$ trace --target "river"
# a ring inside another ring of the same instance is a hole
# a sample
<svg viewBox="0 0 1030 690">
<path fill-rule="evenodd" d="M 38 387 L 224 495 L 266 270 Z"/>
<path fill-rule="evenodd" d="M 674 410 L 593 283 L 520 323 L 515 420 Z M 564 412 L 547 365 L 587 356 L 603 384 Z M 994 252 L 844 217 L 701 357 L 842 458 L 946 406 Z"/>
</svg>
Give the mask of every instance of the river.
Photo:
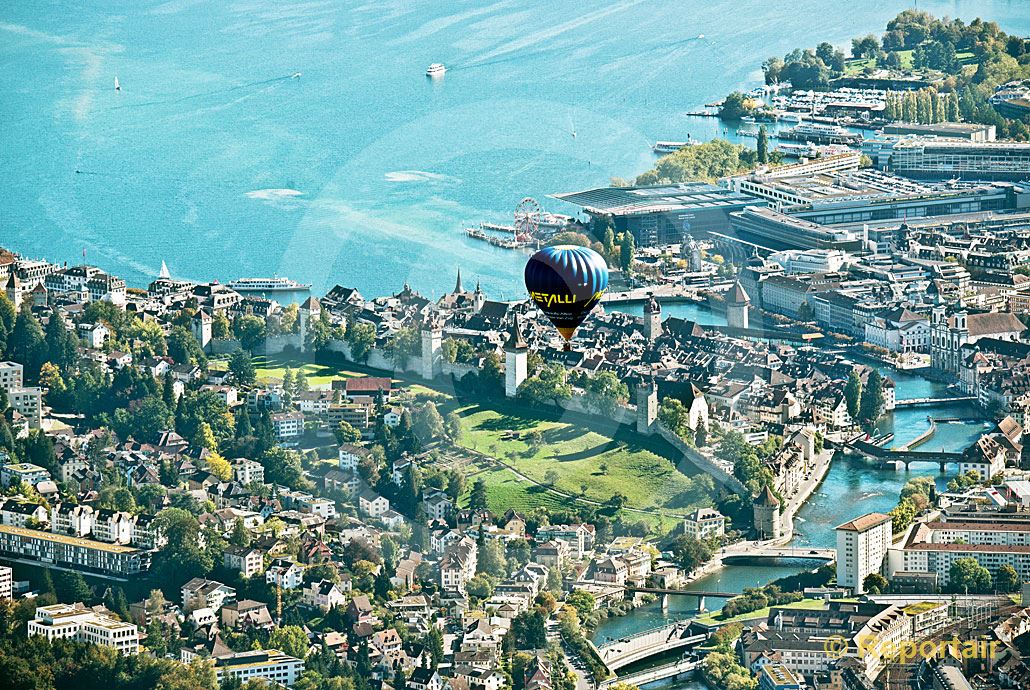
<svg viewBox="0 0 1030 690">
<path fill-rule="evenodd" d="M 835 525 L 869 512 L 888 512 L 896 505 L 901 488 L 908 479 L 918 476 L 934 476 L 941 489 L 955 471 L 949 467 L 949 475 L 941 475 L 935 464 L 913 464 L 910 470 L 881 470 L 858 458 L 837 456 L 824 481 L 800 510 L 795 520 L 795 536 L 792 543 L 799 546 L 835 547 Z M 895 446 L 919 436 L 928 427 L 927 416 L 963 417 L 965 421 L 941 425 L 923 450 L 961 451 L 989 428 L 989 424 L 976 418 L 976 410 L 964 403 L 939 407 L 902 408 L 885 416 L 878 425 L 878 431 L 895 433 Z M 671 597 L 668 610 L 663 612 L 659 602 L 640 607 L 626 616 L 607 620 L 595 631 L 594 640 L 599 643 L 608 638 L 617 638 L 677 620 L 688 618 L 696 614 L 697 599 L 693 597 Z M 798 566 L 778 565 L 737 565 L 725 567 L 698 580 L 692 586 L 702 590 L 740 592 L 746 587 L 760 586 L 778 578 L 799 572 Z M 881 372 L 895 380 L 897 400 L 944 396 L 946 386 L 929 381 L 915 373 L 900 372 L 881 365 Z M 692 305 L 669 305 L 667 312 L 678 306 L 684 318 L 710 319 L 712 323 L 719 324 L 719 316 L 699 306 Z M 664 686 L 689 689 L 695 688 L 695 682 Z M 722 602 L 709 598 L 706 603 L 709 609 L 716 609 Z"/>
<path fill-rule="evenodd" d="M 650 146 L 656 139 L 710 138 L 727 132 L 720 121 L 685 114 L 731 90 L 759 84 L 761 60 L 824 39 L 845 47 L 852 36 L 878 30 L 911 0 L 799 0 L 789 3 L 730 0 L 618 0 L 606 3 L 557 3 L 540 0 L 383 1 L 325 0 L 319 2 L 147 0 L 65 4 L 26 0 L 0 8 L 0 121 L 4 122 L 0 155 L 0 243 L 25 254 L 61 262 L 88 259 L 142 287 L 157 275 L 163 259 L 176 277 L 203 280 L 279 274 L 313 285 L 317 294 L 339 282 L 371 296 L 397 291 L 405 281 L 431 297 L 451 288 L 457 268 L 496 298 L 520 296 L 523 256 L 464 239 L 460 227 L 483 220 L 507 221 L 522 196 L 535 196 L 549 211 L 575 211 L 546 195 L 607 184 L 611 176 L 631 177 L 653 165 Z M 995 18 L 1009 31 L 1030 33 L 1030 14 L 1018 0 L 925 0 L 919 7 L 940 15 Z M 432 61 L 450 67 L 442 80 L 430 81 L 423 73 Z"/>
</svg>

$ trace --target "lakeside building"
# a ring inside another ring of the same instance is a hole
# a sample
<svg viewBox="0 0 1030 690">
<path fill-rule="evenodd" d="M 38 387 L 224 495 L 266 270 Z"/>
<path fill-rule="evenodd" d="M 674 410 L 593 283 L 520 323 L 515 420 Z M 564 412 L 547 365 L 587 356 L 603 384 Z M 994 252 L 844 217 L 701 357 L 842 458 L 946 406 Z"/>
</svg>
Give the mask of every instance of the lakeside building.
<svg viewBox="0 0 1030 690">
<path fill-rule="evenodd" d="M 891 170 L 909 177 L 923 179 L 1005 180 L 1017 181 L 1030 179 L 1030 143 L 1011 141 L 970 141 L 958 139 L 940 139 L 932 137 L 903 137 L 880 150 L 878 165 L 884 166 L 883 155 L 889 151 L 885 165 Z"/>
<path fill-rule="evenodd" d="M 0 525 L 0 555 L 36 564 L 47 563 L 100 574 L 125 577 L 140 574 L 150 568 L 150 553 L 137 548 L 37 530 L 9 525 Z"/>
<path fill-rule="evenodd" d="M 864 580 L 870 573 L 880 573 L 891 542 L 892 534 L 892 518 L 881 513 L 870 513 L 836 527 L 837 541 L 837 584 L 852 590 L 856 595 L 864 593 Z"/>
<path fill-rule="evenodd" d="M 35 612 L 35 618 L 28 622 L 27 633 L 29 637 L 41 636 L 50 641 L 57 639 L 68 639 L 112 648 L 124 655 L 136 654 L 139 650 L 139 638 L 138 629 L 135 624 L 124 622 L 112 616 L 104 610 L 100 611 L 85 607 L 81 604 L 58 604 L 38 607 Z"/>
<path fill-rule="evenodd" d="M 616 233 L 630 231 L 638 246 L 647 247 L 683 243 L 688 234 L 701 238 L 710 233 L 725 233 L 729 228 L 729 214 L 762 202 L 749 195 L 707 183 L 690 182 L 677 184 L 637 187 L 612 187 L 552 195 L 552 197 L 580 207 L 590 217 L 592 226 L 600 230 L 610 219 Z"/>
<path fill-rule="evenodd" d="M 747 245 L 759 247 L 772 251 L 795 250 L 829 250 L 858 251 L 862 246 L 861 236 L 846 230 L 838 230 L 821 224 L 783 213 L 772 208 L 760 206 L 748 206 L 744 209 L 730 213 L 730 226 L 732 238 Z"/>
<path fill-rule="evenodd" d="M 943 137 L 966 140 L 972 142 L 990 142 L 996 140 L 996 126 L 976 123 L 954 122 L 944 122 L 928 124 L 909 122 L 896 122 L 884 125 L 882 132 L 886 135 L 917 135 Z"/>
</svg>

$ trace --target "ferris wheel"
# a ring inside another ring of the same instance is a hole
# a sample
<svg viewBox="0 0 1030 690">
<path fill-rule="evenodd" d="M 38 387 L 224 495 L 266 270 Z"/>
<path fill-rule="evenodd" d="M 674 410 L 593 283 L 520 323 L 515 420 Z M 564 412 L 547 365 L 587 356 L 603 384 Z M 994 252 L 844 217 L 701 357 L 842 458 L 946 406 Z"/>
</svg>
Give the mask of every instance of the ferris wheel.
<svg viewBox="0 0 1030 690">
<path fill-rule="evenodd" d="M 524 197 L 516 207 L 514 214 L 514 233 L 516 241 L 526 241 L 534 238 L 539 228 L 539 222 L 542 210 L 538 202 L 534 199 L 530 197 Z"/>
</svg>

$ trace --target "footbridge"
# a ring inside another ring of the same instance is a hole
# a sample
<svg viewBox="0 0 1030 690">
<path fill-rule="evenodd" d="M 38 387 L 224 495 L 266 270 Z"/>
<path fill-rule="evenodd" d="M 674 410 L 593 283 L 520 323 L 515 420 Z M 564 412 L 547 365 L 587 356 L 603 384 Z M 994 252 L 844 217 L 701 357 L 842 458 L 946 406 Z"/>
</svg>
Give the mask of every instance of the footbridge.
<svg viewBox="0 0 1030 690">
<path fill-rule="evenodd" d="M 682 621 L 673 624 L 644 631 L 631 636 L 608 641 L 596 648 L 599 656 L 610 672 L 614 673 L 619 669 L 634 663 L 675 650 L 700 644 L 708 637 L 704 634 L 693 634 L 690 629 L 690 621 Z"/>
<path fill-rule="evenodd" d="M 847 446 L 860 454 L 878 461 L 883 466 L 890 464 L 902 463 L 907 467 L 914 462 L 925 462 L 938 464 L 943 473 L 947 464 L 958 464 L 963 458 L 963 454 L 950 452 L 922 452 L 918 451 L 889 449 L 881 447 L 863 440 L 852 440 Z"/>
<path fill-rule="evenodd" d="M 937 405 L 966 402 L 973 402 L 977 401 L 977 396 L 950 396 L 946 397 L 930 397 L 896 400 L 895 407 L 909 407 Z"/>
<path fill-rule="evenodd" d="M 761 561 L 812 560 L 835 561 L 836 557 L 836 550 L 831 548 L 818 548 L 761 546 L 751 548 L 737 552 L 729 552 L 723 555 L 721 561 L 726 564 Z"/>
</svg>

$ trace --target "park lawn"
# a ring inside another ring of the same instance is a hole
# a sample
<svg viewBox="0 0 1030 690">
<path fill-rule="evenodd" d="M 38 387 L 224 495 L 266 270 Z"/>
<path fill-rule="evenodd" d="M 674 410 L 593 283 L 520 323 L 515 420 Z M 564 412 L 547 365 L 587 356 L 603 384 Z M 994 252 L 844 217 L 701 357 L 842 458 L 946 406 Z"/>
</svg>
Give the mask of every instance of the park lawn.
<svg viewBox="0 0 1030 690">
<path fill-rule="evenodd" d="M 506 468 L 494 467 L 477 474 L 475 478 L 485 480 L 487 488 L 487 498 L 488 510 L 497 515 L 501 515 L 510 508 L 522 512 L 527 512 L 541 507 L 554 510 L 562 508 L 567 500 L 543 488 L 525 481 Z"/>
<path fill-rule="evenodd" d="M 683 515 L 695 507 L 711 505 L 713 496 L 699 489 L 692 478 L 679 471 L 669 459 L 654 452 L 660 449 L 656 442 L 618 428 L 586 427 L 580 418 L 550 417 L 543 413 L 538 414 L 511 403 L 492 403 L 488 406 L 475 405 L 458 409 L 464 431 L 458 443 L 471 449 L 499 459 L 536 482 L 545 483 L 548 471 L 557 471 L 556 489 L 572 495 L 603 503 L 617 493 L 625 494 L 628 508 Z M 534 452 L 523 436 L 533 430 L 542 432 L 542 444 Z M 602 472 L 601 464 L 607 465 L 607 472 Z"/>
<path fill-rule="evenodd" d="M 697 616 L 694 620 L 698 623 L 704 625 L 719 625 L 767 618 L 772 606 L 728 618 L 723 618 L 720 611 L 710 612 Z M 811 610 L 822 610 L 826 608 L 826 601 L 822 599 L 803 599 L 799 601 L 777 606 L 776 608 Z"/>
<path fill-rule="evenodd" d="M 309 385 L 316 387 L 331 385 L 332 379 L 359 377 L 367 374 L 340 366 L 275 356 L 269 356 L 257 355 L 253 360 L 259 382 L 281 382 L 287 366 L 293 368 L 294 372 L 303 371 L 308 380 Z"/>
</svg>

